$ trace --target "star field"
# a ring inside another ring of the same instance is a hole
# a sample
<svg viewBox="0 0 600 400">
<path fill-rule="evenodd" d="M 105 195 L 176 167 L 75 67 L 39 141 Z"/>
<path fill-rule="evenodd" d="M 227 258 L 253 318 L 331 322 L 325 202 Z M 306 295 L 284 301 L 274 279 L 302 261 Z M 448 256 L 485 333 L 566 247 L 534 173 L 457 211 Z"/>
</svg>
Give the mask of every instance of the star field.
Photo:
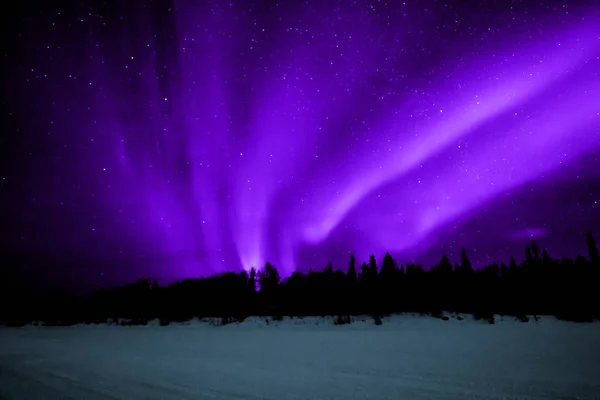
<svg viewBox="0 0 600 400">
<path fill-rule="evenodd" d="M 536 239 L 554 255 L 575 255 L 584 250 L 585 232 L 600 229 L 600 11 L 597 3 L 390 1 L 183 1 L 141 1 L 128 6 L 96 1 L 22 9 L 9 22 L 12 41 L 4 53 L 7 74 L 2 109 L 7 134 L 2 142 L 1 215 L 4 248 L 45 258 L 49 271 L 93 281 L 129 279 L 144 276 L 179 278 L 274 263 L 286 275 L 297 269 L 322 268 L 329 261 L 345 269 L 350 251 L 360 260 L 389 251 L 401 262 L 434 263 L 444 252 L 454 261 L 465 246 L 475 265 L 521 256 L 525 243 Z"/>
</svg>

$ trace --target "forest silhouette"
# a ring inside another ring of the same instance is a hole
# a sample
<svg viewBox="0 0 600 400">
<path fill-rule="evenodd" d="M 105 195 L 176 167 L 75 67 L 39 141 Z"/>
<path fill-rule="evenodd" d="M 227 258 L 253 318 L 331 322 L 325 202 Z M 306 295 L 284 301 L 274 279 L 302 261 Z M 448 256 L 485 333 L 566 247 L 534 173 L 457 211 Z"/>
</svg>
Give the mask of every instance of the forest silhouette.
<svg viewBox="0 0 600 400">
<path fill-rule="evenodd" d="M 446 255 L 442 255 L 440 262 L 426 270 L 415 264 L 400 265 L 387 252 L 379 264 L 374 255 L 360 265 L 352 254 L 346 269 L 335 270 L 330 262 L 322 271 L 296 272 L 283 280 L 274 264 L 268 263 L 260 270 L 224 273 L 206 278 L 186 279 L 163 287 L 147 278 L 119 288 L 98 290 L 85 297 L 70 296 L 63 293 L 44 294 L 24 293 L 17 287 L 4 284 L 1 293 L 0 323 L 10 326 L 21 326 L 35 321 L 50 326 L 62 326 L 80 323 L 117 323 L 131 325 L 143 325 L 158 319 L 161 325 L 198 318 L 213 317 L 222 324 L 241 321 L 250 316 L 260 316 L 277 321 L 284 317 L 333 316 L 336 324 L 351 323 L 353 315 L 371 315 L 376 324 L 381 324 L 381 317 L 394 313 L 418 313 L 448 319 L 447 315 L 472 314 L 476 319 L 493 323 L 496 315 L 513 316 L 525 322 L 532 316 L 551 315 L 563 320 L 589 322 L 600 318 L 600 261 L 597 244 L 592 234 L 587 233 L 588 257 L 554 259 L 534 242 L 525 248 L 525 259 L 519 262 L 512 256 L 508 265 L 495 263 L 479 269 L 473 268 L 464 248 L 461 253 L 460 263 L 452 264 Z"/>
</svg>

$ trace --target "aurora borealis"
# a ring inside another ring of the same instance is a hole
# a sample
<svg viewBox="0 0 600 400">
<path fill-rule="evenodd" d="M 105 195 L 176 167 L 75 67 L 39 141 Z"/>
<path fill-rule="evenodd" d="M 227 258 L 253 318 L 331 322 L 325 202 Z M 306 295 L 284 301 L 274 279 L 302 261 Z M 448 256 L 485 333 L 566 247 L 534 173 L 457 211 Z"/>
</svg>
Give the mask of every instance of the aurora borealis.
<svg viewBox="0 0 600 400">
<path fill-rule="evenodd" d="M 600 229 L 600 9 L 596 3 L 544 5 L 509 1 L 484 5 L 467 2 L 382 1 L 190 1 L 139 1 L 127 7 L 91 2 L 59 10 L 43 10 L 18 26 L 15 44 L 6 57 L 13 65 L 3 109 L 10 120 L 7 166 L 0 192 L 7 247 L 96 262 L 68 272 L 95 277 L 108 274 L 129 279 L 142 276 L 185 277 L 274 263 L 285 276 L 296 269 L 321 268 L 329 261 L 345 269 L 349 251 L 362 260 L 389 251 L 401 262 L 435 262 L 445 252 L 453 260 L 465 246 L 475 265 L 521 255 L 524 244 L 534 238 L 556 255 L 572 255 L 584 247 L 584 231 Z"/>
</svg>

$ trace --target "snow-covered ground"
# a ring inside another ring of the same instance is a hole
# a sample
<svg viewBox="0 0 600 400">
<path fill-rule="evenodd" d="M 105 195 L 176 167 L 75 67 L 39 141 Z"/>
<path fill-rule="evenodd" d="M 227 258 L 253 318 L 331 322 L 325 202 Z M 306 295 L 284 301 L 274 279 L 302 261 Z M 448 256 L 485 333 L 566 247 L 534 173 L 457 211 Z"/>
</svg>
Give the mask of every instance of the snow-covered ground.
<svg viewBox="0 0 600 400">
<path fill-rule="evenodd" d="M 264 319 L 252 318 L 243 323 L 218 327 L 202 322 L 166 327 L 79 326 L 66 328 L 27 327 L 19 329 L 0 329 L 0 399 L 72 399 L 83 400 L 106 399 L 271 399 L 275 400 L 330 399 L 600 399 L 600 324 L 578 324 L 558 321 L 548 317 L 537 322 L 521 323 L 508 318 L 491 325 L 471 319 L 445 321 L 426 317 L 397 316 L 384 319 L 382 326 L 374 326 L 372 320 L 335 327 L 331 321 L 316 318 L 292 319 L 266 325 Z"/>
</svg>

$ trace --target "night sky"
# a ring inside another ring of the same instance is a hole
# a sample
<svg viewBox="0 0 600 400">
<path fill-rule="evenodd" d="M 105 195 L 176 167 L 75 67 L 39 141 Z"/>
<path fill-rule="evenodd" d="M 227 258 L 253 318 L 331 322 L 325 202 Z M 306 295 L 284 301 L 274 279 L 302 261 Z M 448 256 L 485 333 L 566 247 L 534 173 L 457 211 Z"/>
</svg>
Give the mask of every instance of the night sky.
<svg viewBox="0 0 600 400">
<path fill-rule="evenodd" d="M 529 1 L 414 1 L 288 0 L 49 2 L 41 7 L 19 1 L 17 10 L 4 11 L 2 134 L 0 141 L 0 248 L 9 269 L 45 279 L 102 285 L 145 277 L 172 279 L 259 266 L 271 260 L 285 276 L 295 270 L 321 269 L 329 262 L 345 269 L 351 251 L 362 261 L 373 253 L 380 259 L 387 250 L 400 262 L 435 263 L 444 252 L 455 262 L 464 246 L 475 266 L 523 257 L 525 245 L 534 239 L 553 256 L 585 254 L 585 232 L 600 234 L 600 4 L 596 1 L 549 2 Z"/>
</svg>

